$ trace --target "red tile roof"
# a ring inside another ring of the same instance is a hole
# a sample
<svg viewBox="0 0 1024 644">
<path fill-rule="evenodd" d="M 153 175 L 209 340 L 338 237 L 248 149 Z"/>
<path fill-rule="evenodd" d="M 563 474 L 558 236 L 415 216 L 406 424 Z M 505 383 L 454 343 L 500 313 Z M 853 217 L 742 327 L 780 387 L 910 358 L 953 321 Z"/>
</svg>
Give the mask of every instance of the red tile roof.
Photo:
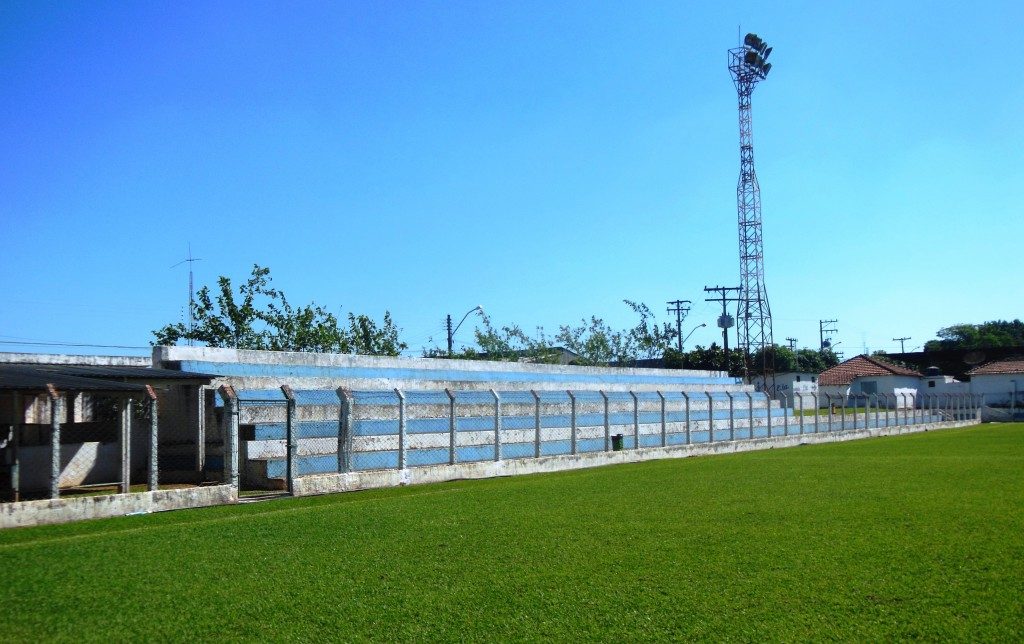
<svg viewBox="0 0 1024 644">
<path fill-rule="evenodd" d="M 918 372 L 889 362 L 878 358 L 865 355 L 859 355 L 825 371 L 818 378 L 819 385 L 824 386 L 846 385 L 851 383 L 854 378 L 862 376 L 888 376 L 892 375 L 915 376 L 921 376 Z"/>
<path fill-rule="evenodd" d="M 984 364 L 969 371 L 967 375 L 1019 374 L 1024 374 L 1024 357 L 1015 357 Z"/>
</svg>

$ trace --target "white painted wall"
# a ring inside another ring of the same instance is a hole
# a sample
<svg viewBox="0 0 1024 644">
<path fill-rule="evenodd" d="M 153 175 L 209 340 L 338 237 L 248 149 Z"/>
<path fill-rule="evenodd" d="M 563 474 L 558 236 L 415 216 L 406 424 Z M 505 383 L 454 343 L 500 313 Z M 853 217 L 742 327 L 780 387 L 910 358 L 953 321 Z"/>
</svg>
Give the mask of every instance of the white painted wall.
<svg viewBox="0 0 1024 644">
<path fill-rule="evenodd" d="M 1016 380 L 1017 406 L 1024 406 L 1024 374 L 991 374 L 989 375 L 974 375 L 968 384 L 971 393 L 984 395 L 986 405 L 1009 405 L 1014 391 Z"/>
</svg>

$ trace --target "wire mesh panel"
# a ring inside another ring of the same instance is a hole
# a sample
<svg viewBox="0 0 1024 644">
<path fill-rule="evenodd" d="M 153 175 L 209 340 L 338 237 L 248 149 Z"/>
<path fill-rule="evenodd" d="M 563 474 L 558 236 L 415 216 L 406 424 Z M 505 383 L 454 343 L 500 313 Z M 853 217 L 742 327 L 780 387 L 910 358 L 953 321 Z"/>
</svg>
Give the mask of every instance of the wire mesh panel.
<svg viewBox="0 0 1024 644">
<path fill-rule="evenodd" d="M 636 392 L 637 419 L 634 429 L 635 437 L 635 445 L 642 447 L 654 447 L 662 445 L 662 399 L 657 392 Z"/>
<path fill-rule="evenodd" d="M 687 440 L 686 423 L 687 418 L 685 400 L 681 392 L 669 392 L 661 392 L 665 400 L 665 429 L 666 435 L 665 444 L 668 446 L 686 444 Z"/>
<path fill-rule="evenodd" d="M 404 403 L 396 391 L 352 391 L 352 452 L 350 458 L 351 470 L 395 469 L 399 467 L 400 452 L 404 451 L 404 444 L 400 444 L 403 437 L 400 432 L 401 415 L 404 410 Z"/>
<path fill-rule="evenodd" d="M 445 391 L 411 391 L 402 393 L 405 397 L 406 459 L 407 467 L 427 466 L 450 463 L 452 459 L 451 408 L 451 399 Z"/>
<path fill-rule="evenodd" d="M 526 391 L 499 391 L 501 413 L 501 459 L 531 458 L 535 456 L 537 449 L 536 401 L 533 393 Z"/>
<path fill-rule="evenodd" d="M 304 476 L 339 472 L 339 437 L 341 433 L 341 405 L 337 392 L 332 390 L 295 390 L 293 394 L 295 408 L 294 412 L 293 429 L 295 437 L 295 476 Z"/>
<path fill-rule="evenodd" d="M 576 453 L 598 452 L 606 450 L 605 432 L 604 398 L 599 391 L 589 391 L 584 390 L 572 392 L 575 399 L 575 438 Z M 570 426 L 573 420 L 570 416 Z"/>
<path fill-rule="evenodd" d="M 496 436 L 499 421 L 495 411 L 500 411 L 494 394 L 489 391 L 454 391 L 456 411 L 456 457 L 458 462 L 496 461 L 500 455 L 500 437 Z"/>
<path fill-rule="evenodd" d="M 253 395 L 249 392 L 239 392 L 239 447 L 240 487 L 244 490 L 283 490 L 288 488 L 288 449 L 287 440 L 288 404 L 278 390 L 279 399 L 259 398 L 242 398 L 243 393 Z"/>
</svg>

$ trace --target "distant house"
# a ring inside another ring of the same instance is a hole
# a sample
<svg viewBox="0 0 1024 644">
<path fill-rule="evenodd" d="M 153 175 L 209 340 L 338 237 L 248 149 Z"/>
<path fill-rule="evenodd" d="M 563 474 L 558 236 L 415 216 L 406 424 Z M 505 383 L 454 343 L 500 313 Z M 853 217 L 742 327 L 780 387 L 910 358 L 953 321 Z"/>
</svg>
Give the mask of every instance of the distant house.
<svg viewBox="0 0 1024 644">
<path fill-rule="evenodd" d="M 921 374 L 915 371 L 873 356 L 860 355 L 841 363 L 823 372 L 818 378 L 819 392 L 819 406 L 828 406 L 828 396 L 832 396 L 834 400 L 840 397 L 857 398 L 881 394 L 880 404 L 895 407 L 912 406 L 915 402 L 921 383 Z"/>
<path fill-rule="evenodd" d="M 1021 407 L 1024 402 L 1024 357 L 1016 357 L 990 362 L 975 368 L 968 372 L 970 379 L 970 389 L 973 394 L 985 395 L 985 403 L 989 405 L 1010 406 Z"/>
<path fill-rule="evenodd" d="M 759 391 L 768 391 L 772 398 L 786 403 L 790 407 L 795 409 L 800 407 L 798 397 L 804 397 L 803 406 L 808 408 L 814 405 L 812 395 L 818 393 L 818 374 L 813 372 L 782 372 L 774 375 L 774 387 L 770 383 L 767 387 L 762 376 L 754 379 L 755 388 Z"/>
</svg>

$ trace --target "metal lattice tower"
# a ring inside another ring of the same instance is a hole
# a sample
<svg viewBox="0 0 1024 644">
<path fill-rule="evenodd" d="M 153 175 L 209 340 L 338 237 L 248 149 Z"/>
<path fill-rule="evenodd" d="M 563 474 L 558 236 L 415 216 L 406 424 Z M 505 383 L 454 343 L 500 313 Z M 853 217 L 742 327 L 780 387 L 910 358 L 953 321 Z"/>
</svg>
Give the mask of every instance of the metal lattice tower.
<svg viewBox="0 0 1024 644">
<path fill-rule="evenodd" d="M 755 171 L 752 139 L 751 96 L 758 82 L 765 79 L 772 66 L 765 61 L 772 50 L 756 34 L 747 34 L 742 46 L 729 50 L 729 68 L 738 94 L 740 146 L 740 173 L 737 190 L 741 290 L 737 307 L 738 345 L 746 354 L 745 362 L 748 378 L 758 374 L 764 376 L 766 386 L 774 371 L 774 361 L 772 320 L 764 279 L 761 206 L 759 186 Z M 760 364 L 750 364 L 760 354 Z"/>
</svg>

